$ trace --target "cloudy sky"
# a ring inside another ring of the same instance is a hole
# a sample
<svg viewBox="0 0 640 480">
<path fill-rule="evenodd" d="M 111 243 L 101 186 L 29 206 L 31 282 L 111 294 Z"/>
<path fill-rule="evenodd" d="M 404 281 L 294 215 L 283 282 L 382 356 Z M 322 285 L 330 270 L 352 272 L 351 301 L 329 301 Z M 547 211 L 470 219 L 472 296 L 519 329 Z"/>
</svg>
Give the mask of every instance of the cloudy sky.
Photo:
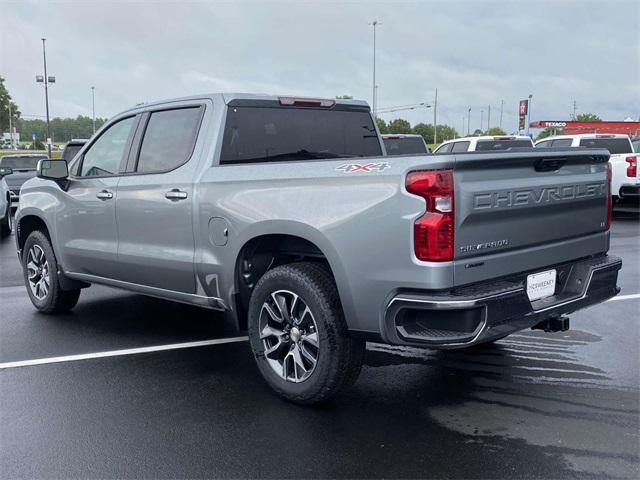
<svg viewBox="0 0 640 480">
<path fill-rule="evenodd" d="M 42 74 L 42 36 L 47 38 L 48 71 L 58 80 L 49 93 L 52 116 L 91 115 L 91 85 L 95 86 L 97 116 L 110 116 L 139 102 L 206 92 L 237 91 L 331 97 L 346 94 L 372 102 L 372 27 L 367 24 L 376 19 L 381 23 L 377 30 L 377 66 L 378 104 L 380 108 L 431 101 L 438 87 L 438 123 L 448 123 L 459 130 L 470 106 L 472 130 L 480 126 L 480 110 L 484 110 L 485 127 L 490 104 L 492 126 L 499 123 L 500 103 L 504 100 L 503 128 L 512 132 L 517 126 L 517 101 L 533 93 L 533 119 L 568 119 L 575 99 L 579 112 L 593 112 L 608 120 L 640 117 L 640 1 L 542 1 L 308 2 L 119 2 L 113 1 L 37 2 L 0 0 L 0 74 L 25 117 L 44 115 L 44 89 L 35 82 L 35 74 Z M 429 109 L 382 115 L 387 120 L 401 116 L 414 123 L 434 121 Z"/>
</svg>

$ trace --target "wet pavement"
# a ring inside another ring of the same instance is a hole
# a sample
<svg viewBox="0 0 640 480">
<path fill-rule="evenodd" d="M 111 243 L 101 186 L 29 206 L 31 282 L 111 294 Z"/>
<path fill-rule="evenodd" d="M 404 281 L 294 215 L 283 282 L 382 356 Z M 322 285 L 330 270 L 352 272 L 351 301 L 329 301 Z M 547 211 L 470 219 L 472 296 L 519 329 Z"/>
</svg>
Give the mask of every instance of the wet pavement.
<svg viewBox="0 0 640 480">
<path fill-rule="evenodd" d="M 318 407 L 301 407 L 281 401 L 262 382 L 245 342 L 0 370 L 0 477 L 167 478 L 171 477 L 350 478 L 638 478 L 640 471 L 640 297 L 614 300 L 571 315 L 571 331 L 553 334 L 528 330 L 510 336 L 493 345 L 455 351 L 436 351 L 368 344 L 365 366 L 357 384 L 329 404 Z M 0 243 L 0 363 L 236 336 L 219 314 L 96 286 L 84 291 L 78 305 L 71 314 L 49 317 L 35 313 L 24 290 L 12 238 Z M 619 280 L 623 295 L 640 294 L 639 230 L 637 218 L 619 218 L 613 223 L 611 251 L 625 261 Z"/>
</svg>

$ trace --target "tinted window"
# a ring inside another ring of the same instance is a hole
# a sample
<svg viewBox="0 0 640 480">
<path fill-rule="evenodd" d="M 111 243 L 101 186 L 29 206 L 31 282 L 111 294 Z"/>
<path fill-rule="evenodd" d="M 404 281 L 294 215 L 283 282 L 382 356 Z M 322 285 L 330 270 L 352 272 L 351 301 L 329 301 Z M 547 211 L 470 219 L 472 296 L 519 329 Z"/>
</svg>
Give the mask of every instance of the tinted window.
<svg viewBox="0 0 640 480">
<path fill-rule="evenodd" d="M 89 148 L 84 155 L 81 168 L 81 176 L 97 176 L 117 174 L 127 146 L 130 134 L 135 121 L 135 117 L 129 117 L 114 124 L 107 129 Z"/>
<path fill-rule="evenodd" d="M 41 156 L 5 156 L 0 159 L 0 166 L 4 167 L 8 167 L 17 170 L 35 170 L 37 166 L 39 160 L 49 158 L 45 155 Z"/>
<path fill-rule="evenodd" d="M 540 148 L 546 148 L 551 146 L 552 141 L 548 140 L 544 141 L 542 141 L 535 144 L 535 147 Z"/>
<path fill-rule="evenodd" d="M 470 144 L 470 142 L 468 141 L 464 141 L 462 142 L 455 142 L 452 147 L 451 152 L 465 152 L 467 151 Z"/>
<path fill-rule="evenodd" d="M 556 147 L 570 147 L 572 144 L 573 140 L 570 138 L 567 138 L 563 139 L 558 139 L 554 140 L 551 142 L 551 146 Z"/>
<path fill-rule="evenodd" d="M 477 143 L 476 147 L 476 151 L 486 151 L 505 150 L 511 148 L 533 147 L 533 143 L 529 140 L 482 140 Z"/>
<path fill-rule="evenodd" d="M 448 143 L 450 144 L 446 144 L 442 145 L 436 149 L 435 153 L 446 153 L 450 152 L 452 147 L 452 143 Z"/>
<path fill-rule="evenodd" d="M 174 169 L 183 164 L 190 158 L 198 131 L 201 111 L 199 107 L 161 111 L 152 113 L 147 124 L 138 159 L 137 172 L 160 172 Z"/>
<path fill-rule="evenodd" d="M 632 144 L 634 148 L 635 152 L 640 153 L 640 139 L 632 141 Z"/>
<path fill-rule="evenodd" d="M 628 138 L 598 138 L 586 139 L 580 139 L 580 146 L 594 148 L 605 148 L 612 154 L 617 154 L 632 153 L 631 144 Z"/>
<path fill-rule="evenodd" d="M 383 154 L 370 113 L 361 111 L 313 109 L 302 108 L 229 107 L 227 115 L 221 155 L 221 163 L 236 163 L 347 157 L 352 156 L 378 156 Z"/>
<path fill-rule="evenodd" d="M 418 137 L 403 137 L 399 138 L 383 138 L 387 155 L 425 154 L 429 153 L 423 139 Z"/>
<path fill-rule="evenodd" d="M 74 145 L 67 145 L 65 148 L 61 157 L 62 158 L 68 161 L 68 162 L 72 160 L 82 147 L 84 145 L 76 144 Z"/>
</svg>

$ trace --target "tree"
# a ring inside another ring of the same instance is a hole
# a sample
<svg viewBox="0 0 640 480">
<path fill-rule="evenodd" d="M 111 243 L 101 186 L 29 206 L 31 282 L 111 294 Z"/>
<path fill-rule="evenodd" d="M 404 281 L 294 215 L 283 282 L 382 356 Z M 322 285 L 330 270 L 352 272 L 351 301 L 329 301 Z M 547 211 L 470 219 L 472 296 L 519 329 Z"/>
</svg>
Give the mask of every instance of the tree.
<svg viewBox="0 0 640 480">
<path fill-rule="evenodd" d="M 505 131 L 498 127 L 492 127 L 485 132 L 485 135 L 492 136 L 500 136 L 507 135 Z"/>
<path fill-rule="evenodd" d="M 600 117 L 595 114 L 591 113 L 584 113 L 576 115 L 575 120 L 575 121 L 582 122 L 601 122 L 602 120 Z"/>
<path fill-rule="evenodd" d="M 454 128 L 447 125 L 437 125 L 437 138 L 442 141 L 453 139 L 458 137 L 458 133 Z"/>
<path fill-rule="evenodd" d="M 347 95 L 339 95 L 334 98 L 339 99 L 346 99 L 348 100 L 353 99 L 353 96 Z"/>
<path fill-rule="evenodd" d="M 563 130 L 562 128 L 554 127 L 547 127 L 538 134 L 535 139 L 536 141 L 539 140 L 555 135 L 561 135 L 563 134 Z"/>
<path fill-rule="evenodd" d="M 479 129 L 475 129 L 472 135 L 473 136 L 479 136 L 483 135 L 483 132 Z"/>
<path fill-rule="evenodd" d="M 4 78 L 0 75 L 0 132 L 9 132 L 9 106 L 11 106 L 11 119 L 12 125 L 15 125 L 15 121 L 20 117 L 21 113 L 18 108 L 18 107 L 13 101 L 7 89 L 4 84 Z"/>
<path fill-rule="evenodd" d="M 58 142 L 65 142 L 75 138 L 89 138 L 93 133 L 92 118 L 87 116 L 79 116 L 75 118 L 54 118 L 50 120 L 51 133 L 53 141 Z M 17 130 L 24 141 L 31 141 L 33 134 L 38 139 L 44 139 L 46 134 L 46 122 L 40 119 L 28 120 L 20 119 L 17 123 Z M 106 118 L 96 118 L 96 130 L 106 122 Z"/>
<path fill-rule="evenodd" d="M 388 133 L 395 134 L 407 134 L 412 133 L 411 125 L 407 120 L 403 119 L 395 119 L 390 121 L 388 125 Z"/>
<path fill-rule="evenodd" d="M 434 132 L 433 125 L 422 123 L 418 123 L 413 128 L 413 133 L 416 134 L 421 135 L 427 144 L 433 144 L 434 136 Z"/>
<path fill-rule="evenodd" d="M 388 126 L 386 122 L 381 118 L 379 117 L 375 117 L 375 121 L 380 132 L 382 134 L 388 133 Z"/>
</svg>

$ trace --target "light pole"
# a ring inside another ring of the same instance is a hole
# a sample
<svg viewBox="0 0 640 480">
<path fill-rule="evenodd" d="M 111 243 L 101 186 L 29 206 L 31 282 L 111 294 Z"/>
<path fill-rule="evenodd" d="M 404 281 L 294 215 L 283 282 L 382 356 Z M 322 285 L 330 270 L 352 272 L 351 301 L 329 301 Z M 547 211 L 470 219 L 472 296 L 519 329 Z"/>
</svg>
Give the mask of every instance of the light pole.
<svg viewBox="0 0 640 480">
<path fill-rule="evenodd" d="M 437 95 L 438 91 L 436 87 L 435 91 L 434 108 L 433 113 L 434 111 L 434 144 L 437 144 Z"/>
<path fill-rule="evenodd" d="M 502 129 L 502 125 L 503 111 L 504 100 L 501 100 L 500 115 L 500 120 L 499 125 L 500 129 Z"/>
<path fill-rule="evenodd" d="M 483 131 L 483 118 L 484 110 L 481 110 L 481 119 L 480 130 L 482 134 Z"/>
<path fill-rule="evenodd" d="M 373 115 L 375 119 L 376 113 L 376 87 L 377 89 L 376 82 L 376 29 L 378 25 L 382 24 L 376 20 L 372 21 L 374 22 L 368 24 L 373 26 L 373 67 L 372 98 L 372 105 Z"/>
<path fill-rule="evenodd" d="M 461 135 L 464 135 L 465 127 L 465 118 L 463 115 L 462 120 L 462 126 Z"/>
<path fill-rule="evenodd" d="M 92 98 L 92 120 L 93 134 L 95 134 L 95 129 L 96 131 L 95 124 L 95 86 L 91 86 Z"/>
<path fill-rule="evenodd" d="M 529 136 L 530 125 L 531 119 L 532 103 L 532 99 L 533 95 L 531 94 L 530 93 L 528 97 L 529 101 L 528 110 L 528 120 L 527 124 L 526 131 L 527 136 Z"/>
<path fill-rule="evenodd" d="M 470 134 L 470 117 L 471 109 L 469 106 L 468 111 L 467 128 L 467 136 L 471 135 Z"/>
<path fill-rule="evenodd" d="M 487 131 L 492 127 L 490 127 L 491 109 L 491 105 L 488 105 L 488 116 L 487 127 Z"/>
<path fill-rule="evenodd" d="M 47 138 L 47 147 L 49 159 L 51 156 L 51 143 L 50 122 L 49 113 L 48 90 L 48 83 L 55 83 L 55 76 L 47 76 L 46 50 L 45 43 L 47 38 L 42 38 L 43 50 L 43 54 L 44 76 L 36 75 L 36 83 L 44 83 L 45 91 L 46 116 Z"/>
</svg>

